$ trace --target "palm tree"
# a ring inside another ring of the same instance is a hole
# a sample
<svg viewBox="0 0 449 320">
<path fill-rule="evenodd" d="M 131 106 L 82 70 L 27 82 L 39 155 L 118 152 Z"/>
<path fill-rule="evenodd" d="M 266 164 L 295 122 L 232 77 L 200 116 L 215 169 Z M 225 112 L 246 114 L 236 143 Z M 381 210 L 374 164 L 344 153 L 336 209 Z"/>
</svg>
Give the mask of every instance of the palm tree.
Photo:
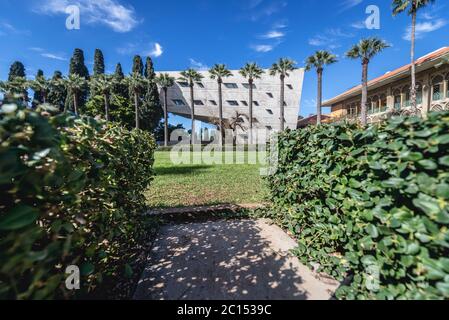
<svg viewBox="0 0 449 320">
<path fill-rule="evenodd" d="M 229 119 L 229 126 L 233 132 L 233 144 L 236 145 L 237 139 L 237 129 L 239 129 L 243 131 L 245 130 L 244 123 L 244 118 L 248 118 L 248 116 L 244 114 L 237 111 L 236 111 L 234 116 Z"/>
<path fill-rule="evenodd" d="M 78 107 L 79 95 L 84 89 L 86 85 L 86 79 L 76 74 L 72 74 L 65 80 L 65 84 L 68 91 L 72 96 L 73 100 L 74 108 L 74 112 L 77 116 L 78 114 Z"/>
<path fill-rule="evenodd" d="M 140 129 L 140 122 L 139 101 L 141 93 L 142 93 L 145 89 L 148 83 L 148 80 L 138 73 L 133 73 L 133 74 L 126 78 L 125 79 L 126 84 L 127 84 L 130 91 L 133 95 L 134 96 L 135 118 L 135 127 L 136 129 Z"/>
<path fill-rule="evenodd" d="M 310 56 L 306 59 L 306 68 L 305 66 L 306 71 L 310 71 L 313 67 L 316 69 L 318 81 L 317 102 L 317 124 L 320 125 L 321 123 L 322 99 L 322 78 L 324 66 L 336 63 L 337 60 L 335 55 L 327 51 L 316 51 L 314 55 Z"/>
<path fill-rule="evenodd" d="M 354 45 L 346 54 L 347 57 L 351 59 L 361 59 L 362 63 L 362 90 L 361 113 L 361 122 L 362 126 L 366 126 L 367 122 L 367 106 L 368 84 L 368 66 L 372 58 L 389 46 L 384 40 L 377 38 L 373 37 L 360 40 L 359 43 Z"/>
<path fill-rule="evenodd" d="M 417 115 L 417 104 L 416 79 L 416 72 L 415 51 L 416 29 L 417 11 L 431 3 L 435 3 L 435 0 L 393 0 L 393 15 L 397 15 L 407 10 L 412 17 L 411 34 L 411 73 L 411 87 L 410 91 L 411 105 L 412 113 Z"/>
<path fill-rule="evenodd" d="M 210 78 L 214 80 L 216 79 L 217 81 L 218 86 L 219 114 L 219 126 L 220 130 L 221 140 L 220 142 L 222 147 L 224 144 L 225 136 L 223 118 L 223 109 L 222 88 L 223 78 L 230 77 L 234 75 L 227 69 L 226 65 L 222 64 L 216 64 L 209 70 L 210 76 Z"/>
<path fill-rule="evenodd" d="M 168 88 L 172 87 L 175 83 L 175 79 L 168 74 L 160 74 L 156 79 L 157 84 L 159 84 L 163 91 L 164 95 L 164 146 L 167 147 L 168 145 L 168 137 L 169 133 L 168 126 L 168 97 L 167 99 Z"/>
<path fill-rule="evenodd" d="M 248 63 L 243 67 L 239 71 L 244 78 L 248 79 L 249 89 L 249 115 L 250 133 L 249 140 L 251 145 L 253 142 L 253 95 L 254 79 L 260 79 L 264 73 L 263 69 L 259 67 L 256 63 Z"/>
<path fill-rule="evenodd" d="M 113 76 L 101 74 L 92 78 L 90 85 L 93 92 L 97 92 L 103 95 L 105 107 L 105 117 L 106 121 L 110 121 L 109 112 L 109 100 L 112 92 L 116 84 L 115 79 Z"/>
<path fill-rule="evenodd" d="M 192 144 L 195 144 L 195 137 L 196 133 L 195 128 L 195 107 L 194 90 L 195 82 L 197 82 L 201 81 L 204 77 L 198 72 L 195 69 L 191 68 L 181 72 L 181 76 L 179 79 L 180 81 L 188 83 L 188 84 L 190 88 L 191 111 L 192 133 L 192 138 L 191 140 Z"/>
<path fill-rule="evenodd" d="M 46 104 L 47 96 L 51 88 L 51 84 L 49 80 L 47 80 L 44 76 L 40 76 L 35 79 L 36 80 L 29 81 L 29 85 L 31 89 L 35 91 L 40 93 L 42 96 L 42 102 Z"/>
<path fill-rule="evenodd" d="M 276 63 L 274 63 L 270 69 L 270 75 L 273 76 L 279 75 L 281 80 L 280 99 L 280 130 L 283 131 L 285 130 L 285 118 L 284 114 L 285 114 L 284 110 L 285 100 L 285 77 L 289 77 L 289 73 L 295 70 L 296 61 L 291 60 L 286 58 L 282 58 Z"/>
</svg>

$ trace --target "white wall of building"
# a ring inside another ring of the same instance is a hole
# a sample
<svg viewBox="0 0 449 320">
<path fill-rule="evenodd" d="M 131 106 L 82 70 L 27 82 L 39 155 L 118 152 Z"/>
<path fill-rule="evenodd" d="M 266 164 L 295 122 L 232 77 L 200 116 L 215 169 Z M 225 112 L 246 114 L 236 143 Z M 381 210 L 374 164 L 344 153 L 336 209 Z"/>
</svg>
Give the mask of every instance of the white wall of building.
<svg viewBox="0 0 449 320">
<path fill-rule="evenodd" d="M 253 117 L 257 120 L 254 124 L 255 129 L 265 129 L 270 128 L 277 131 L 280 127 L 280 106 L 279 102 L 280 90 L 280 80 L 278 76 L 274 77 L 270 76 L 268 70 L 267 69 L 261 79 L 256 79 L 254 83 L 256 87 L 253 91 L 253 100 L 260 105 L 253 105 Z M 240 75 L 237 70 L 231 70 L 233 76 L 223 80 L 223 116 L 225 120 L 236 116 L 236 111 L 249 117 L 249 107 L 244 105 L 243 101 L 249 102 L 249 89 L 243 85 L 249 82 Z M 210 74 L 206 71 L 197 71 L 205 77 L 201 80 L 202 87 L 198 84 L 194 86 L 195 100 L 200 100 L 204 105 L 195 105 L 195 119 L 208 123 L 213 123 L 217 120 L 219 115 L 218 106 L 218 88 L 217 81 L 210 79 Z M 285 111 L 286 128 L 296 129 L 300 106 L 303 85 L 304 73 L 304 69 L 298 69 L 290 73 L 290 77 L 286 78 L 285 83 L 285 101 L 287 105 Z M 173 114 L 189 118 L 191 113 L 190 104 L 190 88 L 181 86 L 179 79 L 181 77 L 180 72 L 157 72 L 160 73 L 167 73 L 176 79 L 176 85 L 168 89 L 168 111 Z M 227 88 L 225 84 L 236 84 L 238 88 Z M 227 101 L 237 101 L 239 105 L 235 106 L 230 105 Z M 174 100 L 180 100 L 185 104 L 181 106 L 175 104 Z M 245 119 L 244 127 L 249 127 Z M 163 101 L 162 91 L 161 93 L 161 101 Z M 212 101 L 216 101 L 216 106 Z"/>
</svg>

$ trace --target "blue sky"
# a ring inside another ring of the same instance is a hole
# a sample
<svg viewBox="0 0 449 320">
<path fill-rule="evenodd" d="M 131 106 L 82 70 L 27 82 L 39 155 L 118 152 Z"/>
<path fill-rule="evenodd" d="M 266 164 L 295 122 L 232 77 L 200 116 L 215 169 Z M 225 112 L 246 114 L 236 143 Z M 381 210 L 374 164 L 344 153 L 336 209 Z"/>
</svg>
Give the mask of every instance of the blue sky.
<svg viewBox="0 0 449 320">
<path fill-rule="evenodd" d="M 390 0 L 251 0 L 173 0 L 169 1 L 139 0 L 1 0 L 0 21 L 0 78 L 5 80 L 10 64 L 15 60 L 20 60 L 25 64 L 28 76 L 33 76 L 40 67 L 49 77 L 56 69 L 67 73 L 69 60 L 74 48 L 83 48 L 87 64 L 91 70 L 95 47 L 104 51 L 107 72 L 113 72 L 116 63 L 121 61 L 125 72 L 129 72 L 134 54 L 149 55 L 153 56 L 157 70 L 176 70 L 190 67 L 205 68 L 216 63 L 226 63 L 230 69 L 240 68 L 246 61 L 254 61 L 267 68 L 280 57 L 290 57 L 303 66 L 305 58 L 319 48 L 330 50 L 339 56 L 339 63 L 325 70 L 323 98 L 330 98 L 359 83 L 361 76 L 360 63 L 343 58 L 344 54 L 350 46 L 363 37 L 380 36 L 393 46 L 373 60 L 370 67 L 370 78 L 381 75 L 408 62 L 410 43 L 406 37 L 411 18 L 405 14 L 395 17 L 391 15 Z M 435 5 L 419 14 L 417 53 L 418 57 L 445 46 L 449 45 L 449 22 L 444 14 L 448 9 L 448 2 L 437 0 Z M 306 73 L 300 114 L 305 116 L 315 112 L 316 78 L 314 72 Z M 367 30 L 362 23 L 368 16 L 365 12 L 368 5 L 376 5 L 380 8 L 381 20 L 381 30 Z M 81 8 L 81 30 L 67 30 L 65 8 L 73 3 Z M 176 117 L 171 120 L 175 123 L 182 121 Z"/>
</svg>

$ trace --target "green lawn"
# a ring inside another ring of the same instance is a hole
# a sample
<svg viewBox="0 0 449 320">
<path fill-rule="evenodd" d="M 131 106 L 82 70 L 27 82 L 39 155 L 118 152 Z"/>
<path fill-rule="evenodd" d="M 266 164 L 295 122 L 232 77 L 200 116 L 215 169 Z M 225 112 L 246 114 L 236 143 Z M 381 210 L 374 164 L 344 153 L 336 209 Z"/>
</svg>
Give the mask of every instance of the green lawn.
<svg viewBox="0 0 449 320">
<path fill-rule="evenodd" d="M 175 207 L 205 205 L 224 204 L 255 204 L 263 202 L 266 194 L 264 183 L 259 170 L 262 165 L 244 164 L 235 164 L 209 165 L 202 164 L 194 165 L 176 165 L 171 162 L 170 157 L 170 152 L 156 152 L 155 158 L 156 158 L 155 168 L 156 174 L 155 180 L 147 193 L 148 202 L 151 207 Z M 225 153 L 220 153 L 223 157 Z M 245 158 L 248 153 L 244 153 Z"/>
</svg>

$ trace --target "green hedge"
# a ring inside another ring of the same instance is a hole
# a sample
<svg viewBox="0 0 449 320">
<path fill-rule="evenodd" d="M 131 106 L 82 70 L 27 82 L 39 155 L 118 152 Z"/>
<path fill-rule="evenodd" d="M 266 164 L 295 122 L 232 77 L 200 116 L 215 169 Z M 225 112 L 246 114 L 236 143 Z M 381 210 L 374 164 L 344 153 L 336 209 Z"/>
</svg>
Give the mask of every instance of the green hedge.
<svg viewBox="0 0 449 320">
<path fill-rule="evenodd" d="M 133 277 L 133 263 L 141 250 L 141 244 L 147 233 L 148 218 L 143 215 L 145 204 L 144 193 L 152 181 L 155 143 L 152 136 L 142 131 L 127 131 L 115 125 L 98 122 L 90 118 L 76 118 L 65 114 L 52 116 L 46 112 L 40 113 L 8 105 L 2 107 L 0 117 L 0 299 L 38 299 L 92 296 L 101 291 L 111 291 L 120 277 Z M 74 293 L 65 289 L 65 268 L 70 265 L 78 265 L 82 271 L 81 290 Z"/>
<path fill-rule="evenodd" d="M 282 133 L 279 138 L 279 164 L 277 172 L 268 178 L 273 206 L 271 216 L 297 236 L 299 243 L 296 253 L 302 261 L 340 279 L 350 279 L 350 284 L 340 287 L 336 297 L 343 299 L 441 299 L 449 297 L 449 113 L 434 113 L 426 121 L 415 118 L 392 118 L 383 124 L 362 129 L 354 125 L 329 125 Z"/>
</svg>

